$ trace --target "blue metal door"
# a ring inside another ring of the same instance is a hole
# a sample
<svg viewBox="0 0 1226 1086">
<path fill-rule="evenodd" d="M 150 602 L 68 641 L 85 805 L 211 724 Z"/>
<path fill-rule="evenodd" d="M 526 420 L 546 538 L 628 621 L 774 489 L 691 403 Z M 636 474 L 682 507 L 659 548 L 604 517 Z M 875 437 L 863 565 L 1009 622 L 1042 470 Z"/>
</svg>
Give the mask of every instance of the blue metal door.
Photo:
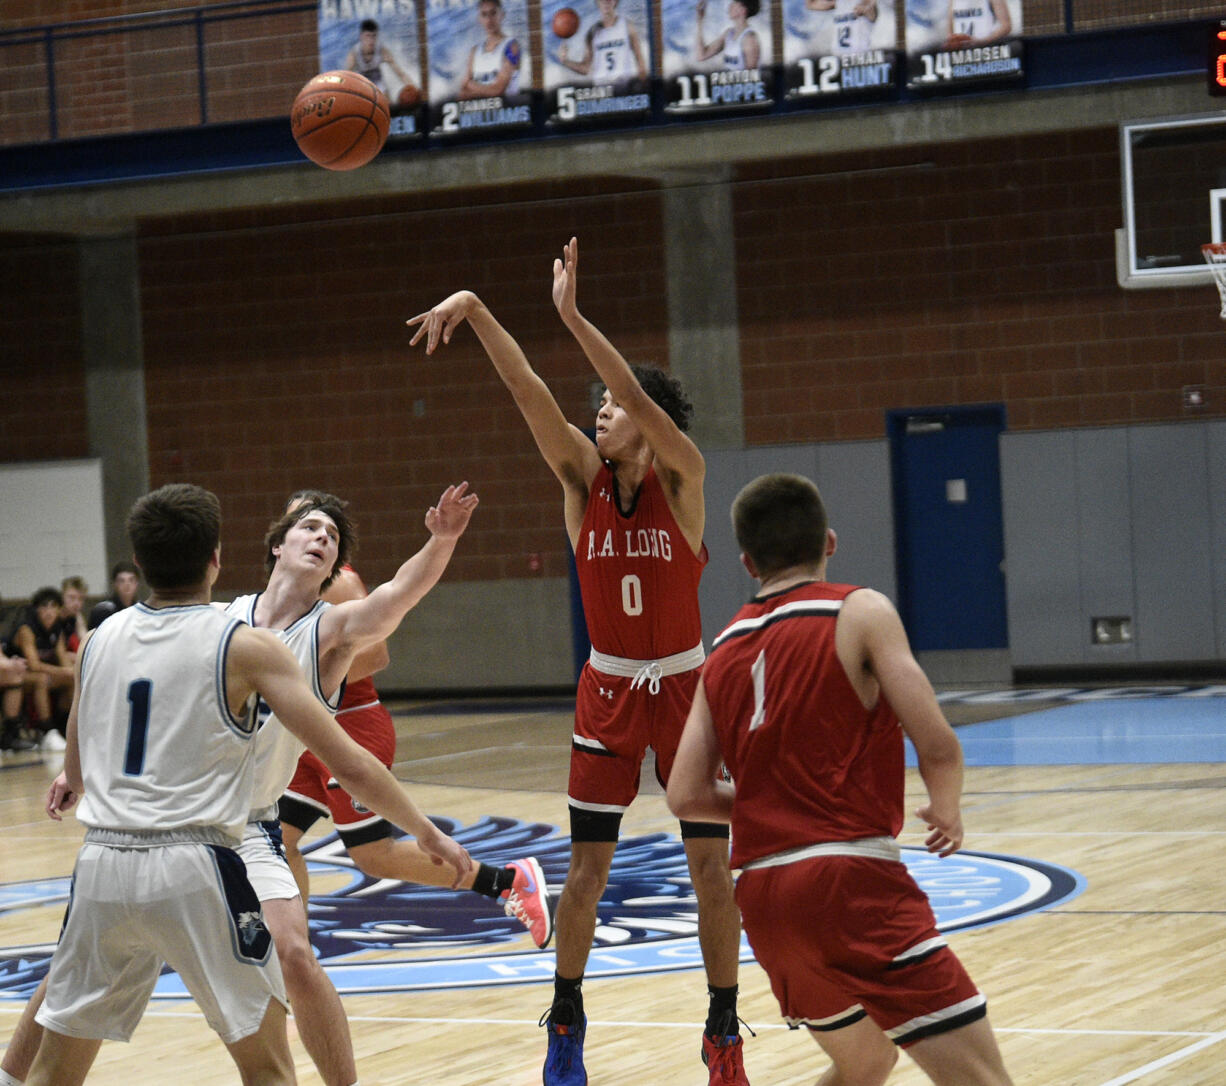
<svg viewBox="0 0 1226 1086">
<path fill-rule="evenodd" d="M 998 439 L 1006 424 L 1003 405 L 893 411 L 889 417 L 894 496 L 899 608 L 914 650 L 957 650 L 1007 647 L 1003 557 L 1003 530 Z"/>
</svg>

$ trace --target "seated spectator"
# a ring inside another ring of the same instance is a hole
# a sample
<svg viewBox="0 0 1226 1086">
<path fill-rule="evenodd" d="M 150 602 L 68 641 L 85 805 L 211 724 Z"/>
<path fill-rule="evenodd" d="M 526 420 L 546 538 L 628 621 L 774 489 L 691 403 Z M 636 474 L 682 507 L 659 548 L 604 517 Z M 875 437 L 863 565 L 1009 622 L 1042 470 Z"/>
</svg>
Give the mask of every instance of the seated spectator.
<svg viewBox="0 0 1226 1086">
<path fill-rule="evenodd" d="M 81 611 L 88 591 L 87 583 L 80 576 L 69 576 L 62 581 L 61 590 L 63 601 L 59 617 L 60 631 L 71 660 L 75 660 L 75 655 L 87 631 L 85 618 Z"/>
<path fill-rule="evenodd" d="M 16 626 L 8 652 L 9 656 L 23 656 L 27 666 L 27 676 L 23 684 L 24 692 L 29 693 L 34 718 L 33 724 L 41 736 L 40 745 L 44 750 L 62 750 L 64 746 L 64 732 L 74 684 L 73 667 L 60 632 L 59 619 L 64 597 L 53 587 L 45 587 L 38 590 L 33 596 L 25 618 Z"/>
<path fill-rule="evenodd" d="M 132 606 L 136 601 L 139 590 L 139 572 L 135 564 L 129 561 L 122 561 L 115 564 L 111 572 L 112 596 L 94 605 L 89 615 L 87 626 L 89 630 L 96 628 L 106 618 L 118 610 Z"/>
<path fill-rule="evenodd" d="M 7 655 L 7 643 L 0 643 L 0 679 L 0 751 L 27 751 L 35 748 L 36 744 L 24 734 L 24 719 L 22 715 L 22 703 L 25 695 L 24 684 L 27 674 L 27 664 L 24 657 L 15 657 Z"/>
</svg>

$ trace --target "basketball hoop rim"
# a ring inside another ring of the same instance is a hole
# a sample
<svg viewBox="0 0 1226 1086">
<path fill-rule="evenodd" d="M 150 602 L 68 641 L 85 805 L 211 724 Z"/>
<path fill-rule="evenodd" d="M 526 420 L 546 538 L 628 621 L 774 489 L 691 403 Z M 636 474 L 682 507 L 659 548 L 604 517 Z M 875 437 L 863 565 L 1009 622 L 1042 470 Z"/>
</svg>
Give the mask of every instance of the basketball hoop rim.
<svg viewBox="0 0 1226 1086">
<path fill-rule="evenodd" d="M 1207 262 L 1211 262 L 1226 261 L 1226 242 L 1215 242 L 1211 243 L 1206 243 L 1201 245 L 1202 254 Z"/>
</svg>

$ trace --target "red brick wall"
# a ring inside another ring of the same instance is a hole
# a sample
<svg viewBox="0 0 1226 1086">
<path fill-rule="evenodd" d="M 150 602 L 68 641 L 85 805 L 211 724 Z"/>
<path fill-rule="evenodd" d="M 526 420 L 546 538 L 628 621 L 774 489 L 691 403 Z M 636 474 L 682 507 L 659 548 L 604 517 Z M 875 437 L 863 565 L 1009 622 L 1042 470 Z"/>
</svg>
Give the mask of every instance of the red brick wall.
<svg viewBox="0 0 1226 1086">
<path fill-rule="evenodd" d="M 54 48 L 55 134 L 61 139 L 192 126 L 203 122 L 197 23 L 188 17 L 204 6 L 191 0 L 160 0 L 156 4 L 98 0 L 28 2 L 6 5 L 4 29 L 32 28 L 121 15 L 143 17 L 121 25 L 122 32 L 86 37 L 58 37 Z M 209 123 L 262 119 L 288 113 L 297 90 L 318 70 L 317 15 L 309 6 L 304 10 L 204 21 L 201 40 L 207 93 L 202 104 Z M 46 49 L 41 41 L 11 43 L 0 38 L 0 145 L 44 141 L 51 136 Z"/>
<path fill-rule="evenodd" d="M 475 289 L 521 343 L 573 422 L 590 420 L 588 387 L 594 376 L 554 312 L 550 299 L 552 260 L 572 232 L 584 236 L 581 307 L 630 354 L 660 357 L 667 338 L 659 198 L 654 192 L 607 196 L 546 185 L 519 192 L 476 192 L 460 205 L 406 200 L 329 209 L 326 222 L 301 222 L 254 213 L 192 218 L 165 224 L 140 243 L 152 483 L 186 478 L 221 494 L 227 518 L 222 589 L 250 586 L 263 552 L 256 545 L 287 493 L 304 485 L 334 490 L 352 501 L 361 539 L 358 566 L 368 579 L 383 580 L 424 541 L 423 515 L 447 483 L 467 479 L 482 497 L 481 509 L 448 574 L 461 580 L 566 575 L 560 487 L 545 467 L 518 412 L 468 328 L 432 357 L 410 346 L 405 320 L 461 288 Z M 529 569 L 533 554 L 543 556 L 540 571 Z"/>
<path fill-rule="evenodd" d="M 750 445 L 876 437 L 883 435 L 887 408 L 1004 401 L 1011 429 L 1181 419 L 1183 385 L 1213 385 L 1212 414 L 1226 414 L 1226 339 L 1212 286 L 1124 292 L 1115 281 L 1113 231 L 1121 223 L 1118 134 L 1105 130 L 834 156 L 746 171 L 734 191 L 746 438 Z"/>
<path fill-rule="evenodd" d="M 331 487 L 352 500 L 364 542 L 357 561 L 367 579 L 382 579 L 424 539 L 420 518 L 447 481 L 467 478 L 482 495 L 482 508 L 448 576 L 469 580 L 532 576 L 528 555 L 543 555 L 543 576 L 562 576 L 566 567 L 558 485 L 545 469 L 522 421 L 468 329 L 432 358 L 409 346 L 403 320 L 463 286 L 477 289 L 520 341 L 574 422 L 588 420 L 590 370 L 557 319 L 549 299 L 551 261 L 571 232 L 582 238 L 581 305 L 629 356 L 665 359 L 668 335 L 660 200 L 654 189 L 594 180 L 300 209 L 266 209 L 160 221 L 139 240 L 152 484 L 187 478 L 218 490 L 228 514 L 222 590 L 251 586 L 260 560 L 259 539 L 282 497 L 297 486 Z M 1120 221 L 1117 133 L 1107 129 L 1069 135 L 1017 138 L 791 161 L 740 171 L 733 197 L 746 436 L 750 445 L 881 437 L 889 408 L 1003 401 L 1013 429 L 1180 419 L 1183 385 L 1210 386 L 1209 416 L 1226 417 L 1226 335 L 1212 286 L 1124 292 L 1115 283 L 1112 233 Z M 85 455 L 74 254 L 60 245 L 8 247 L 0 331 L 20 395 L 0 397 L 0 460 Z"/>
<path fill-rule="evenodd" d="M 81 458 L 88 456 L 88 442 L 78 286 L 78 256 L 75 244 L 51 239 L 0 236 L 0 281 L 6 285 L 0 292 L 0 463 Z"/>
</svg>

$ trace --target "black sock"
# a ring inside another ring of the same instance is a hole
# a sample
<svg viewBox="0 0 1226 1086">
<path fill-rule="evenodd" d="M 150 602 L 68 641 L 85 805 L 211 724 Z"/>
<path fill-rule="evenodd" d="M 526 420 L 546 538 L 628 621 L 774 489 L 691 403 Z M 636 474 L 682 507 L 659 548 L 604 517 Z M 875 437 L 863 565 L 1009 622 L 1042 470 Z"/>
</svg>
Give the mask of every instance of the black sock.
<svg viewBox="0 0 1226 1086">
<path fill-rule="evenodd" d="M 583 1020 L 583 999 L 581 989 L 583 976 L 573 979 L 564 978 L 555 972 L 555 987 L 553 1003 L 549 1015 L 551 1021 L 558 1025 L 570 1026 Z"/>
<path fill-rule="evenodd" d="M 737 1011 L 738 985 L 723 988 L 707 985 L 710 999 L 708 1016 L 705 1028 L 705 1032 L 712 1037 L 734 1036 L 739 1034 Z"/>
<path fill-rule="evenodd" d="M 495 900 L 513 884 L 515 873 L 514 869 L 509 867 L 500 867 L 496 868 L 488 864 L 479 863 L 478 871 L 471 889 L 477 893 Z"/>
</svg>

